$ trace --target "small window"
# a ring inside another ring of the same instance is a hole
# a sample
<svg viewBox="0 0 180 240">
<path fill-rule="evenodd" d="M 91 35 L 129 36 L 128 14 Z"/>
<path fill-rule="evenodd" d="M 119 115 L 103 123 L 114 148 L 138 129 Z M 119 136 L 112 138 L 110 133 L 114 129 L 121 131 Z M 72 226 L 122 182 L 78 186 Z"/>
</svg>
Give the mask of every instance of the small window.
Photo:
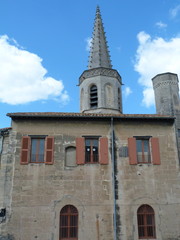
<svg viewBox="0 0 180 240">
<path fill-rule="evenodd" d="M 35 163 L 40 163 L 44 162 L 44 158 L 45 142 L 45 138 L 31 138 L 31 147 L 30 162 Z"/>
<path fill-rule="evenodd" d="M 88 163 L 98 163 L 98 151 L 99 139 L 97 138 L 86 138 L 85 141 L 85 162 Z"/>
<path fill-rule="evenodd" d="M 150 163 L 151 161 L 150 154 L 149 139 L 143 138 L 138 138 L 136 139 L 136 143 L 137 159 L 138 163 Z"/>
<path fill-rule="evenodd" d="M 59 233 L 60 237 L 59 236 L 60 240 L 78 240 L 78 212 L 76 208 L 74 206 L 70 205 L 65 205 L 67 206 L 63 207 L 60 213 L 60 229 Z"/>
<path fill-rule="evenodd" d="M 137 213 L 138 229 L 138 231 L 139 239 L 156 238 L 155 227 L 155 218 L 154 211 L 152 207 L 148 205 L 143 205 L 138 209 Z"/>
<path fill-rule="evenodd" d="M 97 87 L 98 86 L 94 85 L 92 87 L 91 85 L 90 92 L 90 108 L 97 108 L 98 106 L 98 98 Z"/>
</svg>

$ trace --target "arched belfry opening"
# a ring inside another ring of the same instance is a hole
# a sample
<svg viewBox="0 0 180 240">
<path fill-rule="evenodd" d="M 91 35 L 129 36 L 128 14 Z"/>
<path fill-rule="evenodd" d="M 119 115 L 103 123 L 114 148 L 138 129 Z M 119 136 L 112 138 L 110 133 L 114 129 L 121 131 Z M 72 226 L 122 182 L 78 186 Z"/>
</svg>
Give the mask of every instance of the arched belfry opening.
<svg viewBox="0 0 180 240">
<path fill-rule="evenodd" d="M 93 108 L 97 108 L 98 106 L 98 90 L 96 85 L 92 85 L 90 88 L 90 108 L 92 109 Z"/>
</svg>

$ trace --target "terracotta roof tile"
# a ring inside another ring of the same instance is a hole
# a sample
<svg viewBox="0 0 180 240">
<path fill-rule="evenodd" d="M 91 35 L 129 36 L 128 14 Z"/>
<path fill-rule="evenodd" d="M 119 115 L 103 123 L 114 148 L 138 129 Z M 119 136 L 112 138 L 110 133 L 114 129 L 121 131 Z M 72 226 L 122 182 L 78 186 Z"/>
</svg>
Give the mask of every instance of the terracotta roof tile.
<svg viewBox="0 0 180 240">
<path fill-rule="evenodd" d="M 172 116 L 165 115 L 151 114 L 111 114 L 93 113 L 82 113 L 56 112 L 17 112 L 15 113 L 9 113 L 6 115 L 12 118 L 12 119 L 19 118 L 109 118 L 114 117 L 112 118 L 130 119 L 134 119 L 138 118 L 143 119 L 141 118 L 148 119 L 172 119 L 173 121 L 174 117 Z"/>
<path fill-rule="evenodd" d="M 11 130 L 13 128 L 9 127 L 5 127 L 7 128 L 0 128 L 0 132 L 1 131 Z"/>
</svg>

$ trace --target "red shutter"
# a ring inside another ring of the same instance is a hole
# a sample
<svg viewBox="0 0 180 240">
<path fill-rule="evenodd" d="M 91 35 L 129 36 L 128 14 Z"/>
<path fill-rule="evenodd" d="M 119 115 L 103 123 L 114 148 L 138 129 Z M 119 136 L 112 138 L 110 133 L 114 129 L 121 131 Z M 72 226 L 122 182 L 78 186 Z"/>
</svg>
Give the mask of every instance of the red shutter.
<svg viewBox="0 0 180 240">
<path fill-rule="evenodd" d="M 109 163 L 108 152 L 108 138 L 101 138 L 99 140 L 100 142 L 99 147 L 100 145 L 99 154 L 99 160 L 100 164 L 107 164 Z"/>
<path fill-rule="evenodd" d="M 137 158 L 136 143 L 136 139 L 134 138 L 128 138 L 128 147 L 129 159 L 129 163 L 132 165 L 136 165 L 137 163 Z"/>
<path fill-rule="evenodd" d="M 22 139 L 22 143 L 21 154 L 21 158 L 20 163 L 23 164 L 28 164 L 29 160 L 30 148 L 30 144 L 31 140 L 29 136 L 23 136 Z"/>
<path fill-rule="evenodd" d="M 48 164 L 53 164 L 53 162 L 54 158 L 53 160 L 54 152 L 54 137 L 48 137 L 50 136 L 46 137 L 45 142 L 45 163 Z"/>
<path fill-rule="evenodd" d="M 85 139 L 81 137 L 82 138 L 76 138 L 76 162 L 79 166 L 80 165 L 85 163 Z"/>
<path fill-rule="evenodd" d="M 159 143 L 159 139 L 157 138 L 151 138 L 151 142 L 152 154 L 152 163 L 156 165 L 160 165 L 161 161 L 160 163 L 160 158 Z"/>
</svg>

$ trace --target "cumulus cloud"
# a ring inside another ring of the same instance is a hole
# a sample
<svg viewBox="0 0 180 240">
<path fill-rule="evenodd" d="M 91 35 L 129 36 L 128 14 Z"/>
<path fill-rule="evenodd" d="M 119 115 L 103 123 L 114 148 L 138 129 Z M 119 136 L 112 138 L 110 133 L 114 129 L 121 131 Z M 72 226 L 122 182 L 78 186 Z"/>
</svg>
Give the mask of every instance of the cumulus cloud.
<svg viewBox="0 0 180 240">
<path fill-rule="evenodd" d="M 177 6 L 171 9 L 170 11 L 170 15 L 172 18 L 176 18 L 180 11 L 180 5 L 177 5 Z"/>
<path fill-rule="evenodd" d="M 153 38 L 148 34 L 144 32 L 140 32 L 137 36 L 139 44 L 136 54 L 136 58 L 134 66 L 135 70 L 140 74 L 139 83 L 144 88 L 143 93 L 143 104 L 148 107 L 154 104 L 154 96 L 151 79 L 156 75 L 160 73 L 168 72 L 177 73 L 180 77 L 180 37 L 176 37 L 166 40 L 160 37 Z"/>
<path fill-rule="evenodd" d="M 161 29 L 163 29 L 167 27 L 167 24 L 164 23 L 160 21 L 156 23 L 156 26 Z"/>
<path fill-rule="evenodd" d="M 68 101 L 69 97 L 67 93 L 64 89 L 63 83 L 61 80 L 57 80 L 51 77 L 46 77 L 47 71 L 42 65 L 42 59 L 38 56 L 21 48 L 16 42 L 15 40 L 10 39 L 5 35 L 0 36 L 0 87 L 1 91 L 0 98 L 0 102 L 14 105 L 19 104 L 23 104 L 39 100 L 45 100 L 51 98 L 59 98 L 63 104 Z"/>
<path fill-rule="evenodd" d="M 124 96 L 127 97 L 132 93 L 132 89 L 131 91 L 130 87 L 126 87 L 123 92 Z"/>
<path fill-rule="evenodd" d="M 89 37 L 85 39 L 86 43 L 86 51 L 90 51 L 90 50 L 92 43 L 92 38 Z"/>
</svg>

